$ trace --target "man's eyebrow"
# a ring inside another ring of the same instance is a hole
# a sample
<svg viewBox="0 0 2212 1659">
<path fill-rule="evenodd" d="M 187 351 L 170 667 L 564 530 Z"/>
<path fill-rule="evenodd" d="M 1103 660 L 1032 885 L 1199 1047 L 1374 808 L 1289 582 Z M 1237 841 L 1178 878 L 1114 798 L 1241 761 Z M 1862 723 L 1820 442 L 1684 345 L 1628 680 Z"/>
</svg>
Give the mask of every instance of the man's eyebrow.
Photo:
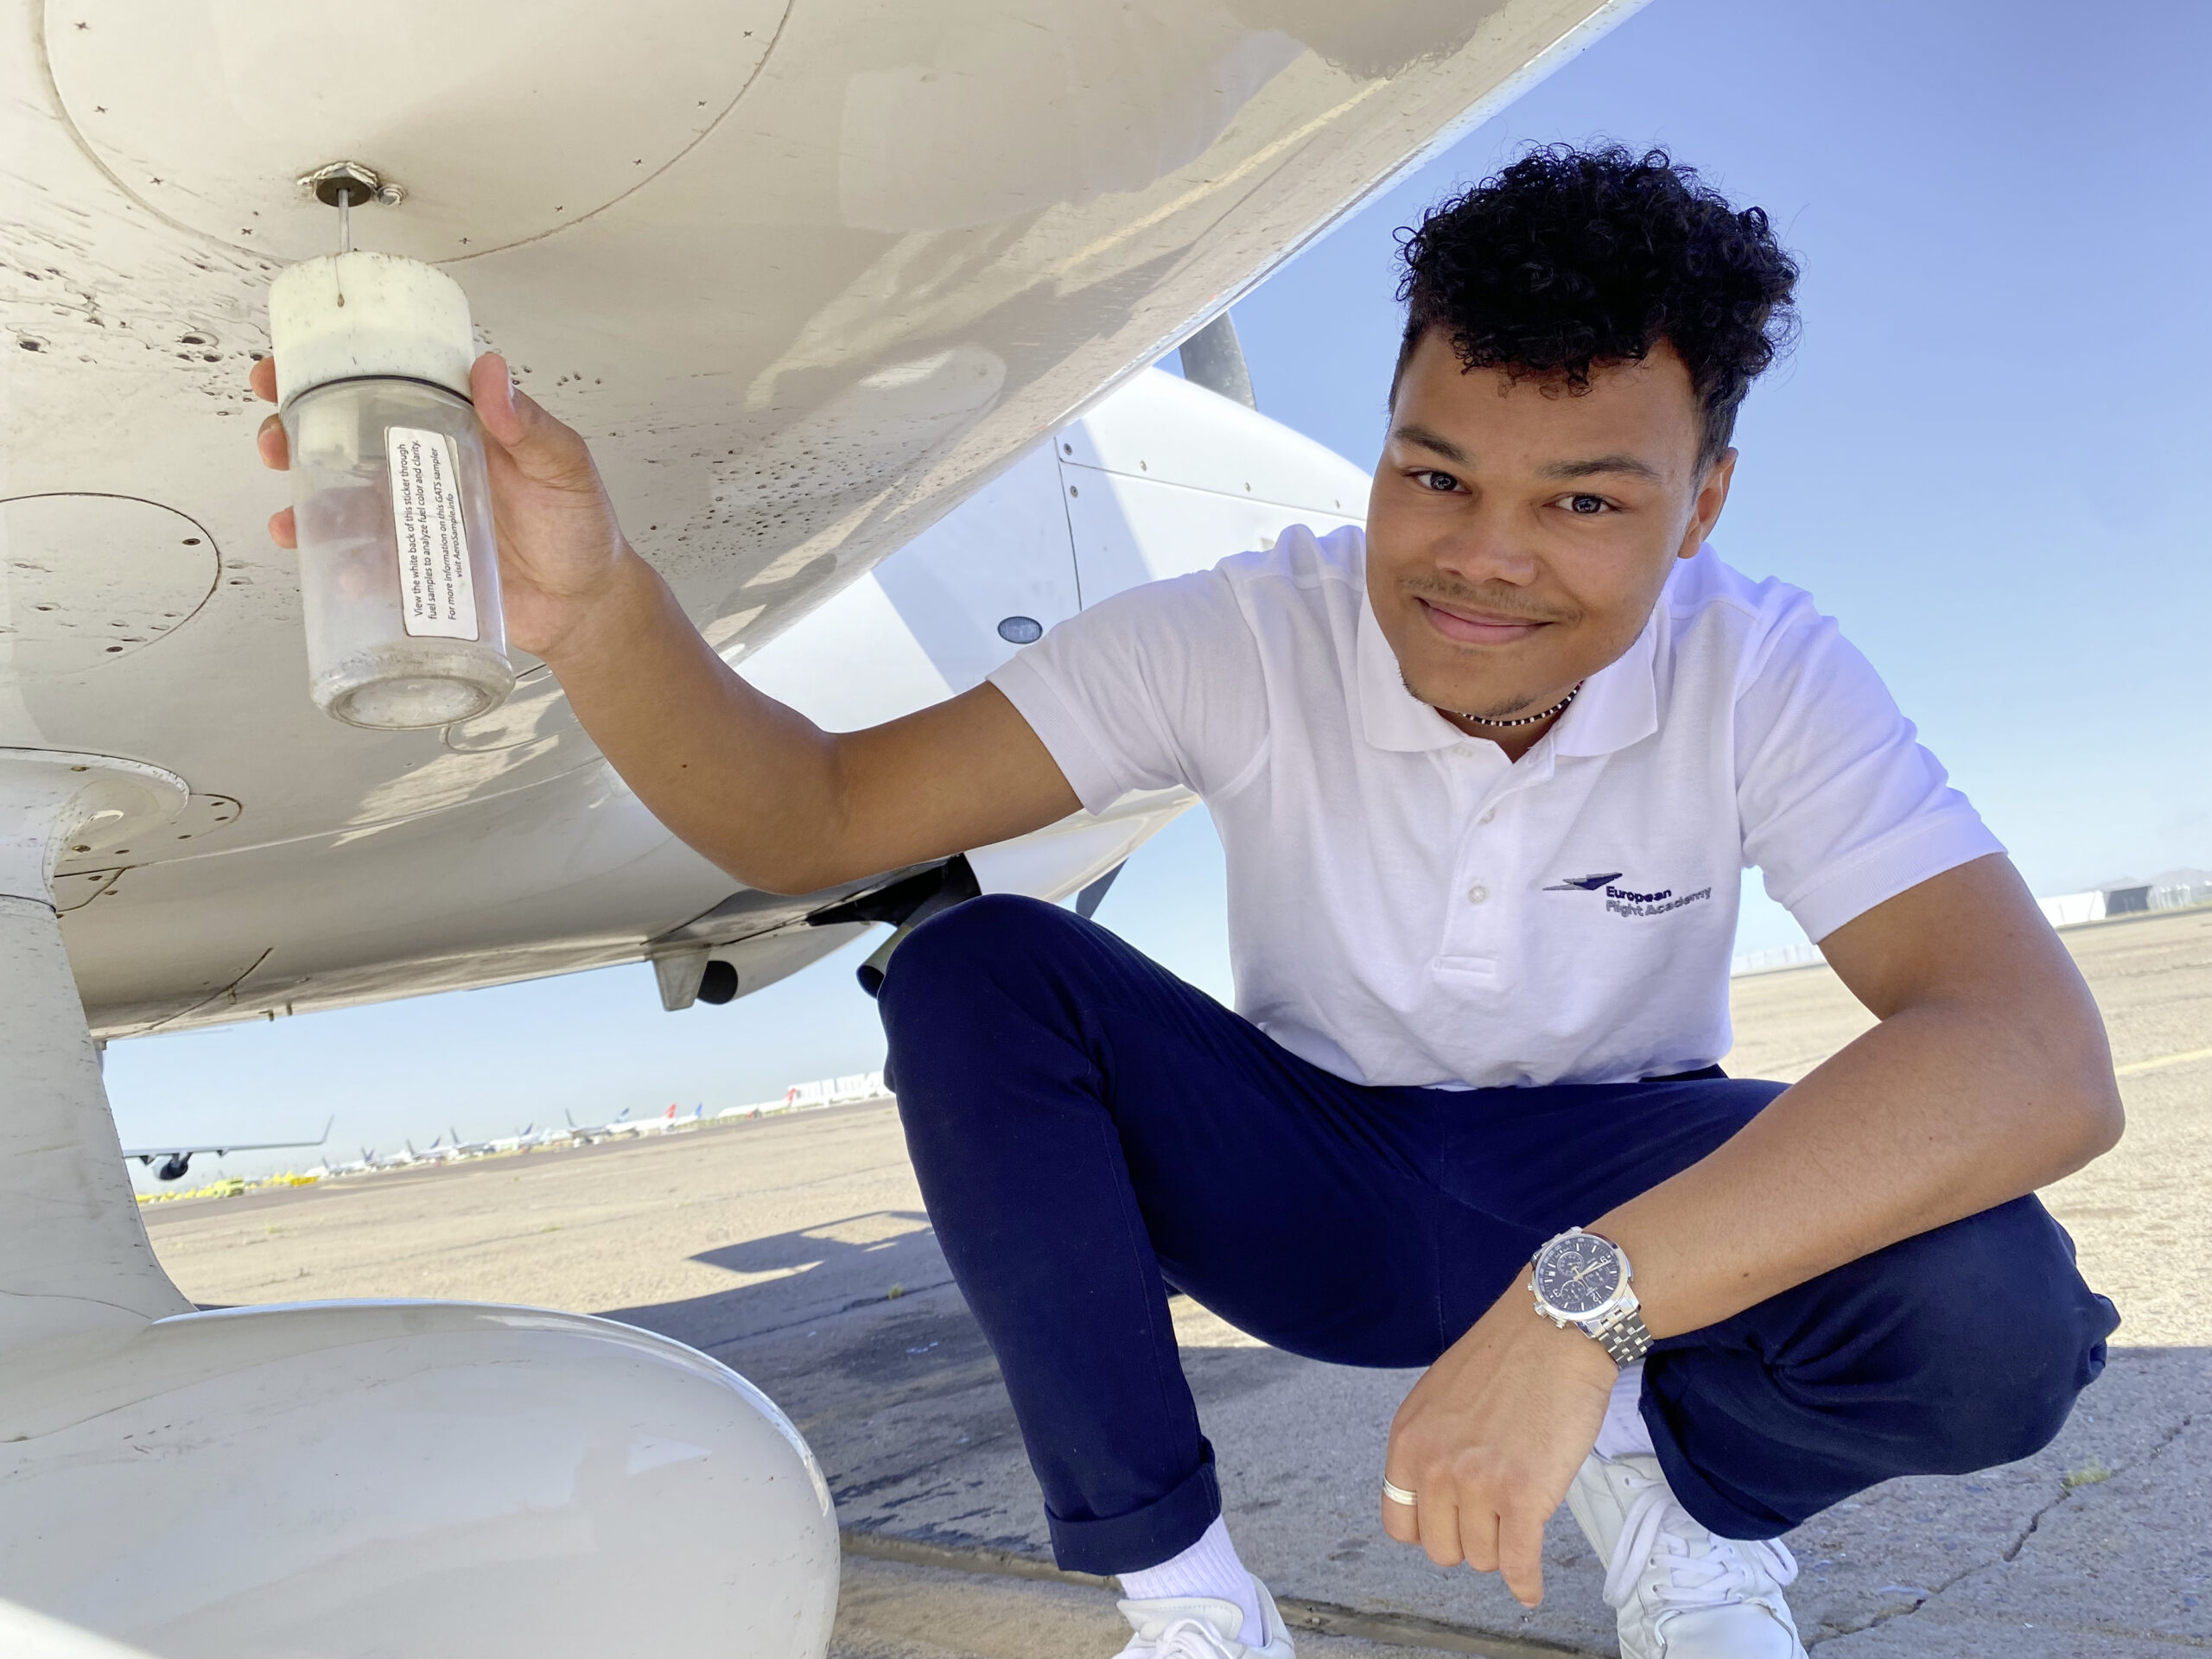
<svg viewBox="0 0 2212 1659">
<path fill-rule="evenodd" d="M 1392 437 L 1428 450 L 1455 463 L 1466 464 L 1471 461 L 1468 452 L 1450 440 L 1426 427 L 1412 423 L 1399 423 L 1393 429 Z"/>
<path fill-rule="evenodd" d="M 1547 478 L 1560 480 L 1575 480 L 1611 474 L 1628 474 L 1657 484 L 1664 481 L 1660 473 L 1648 463 L 1633 455 L 1624 454 L 1614 454 L 1582 460 L 1555 461 L 1544 466 L 1539 471 Z"/>
</svg>

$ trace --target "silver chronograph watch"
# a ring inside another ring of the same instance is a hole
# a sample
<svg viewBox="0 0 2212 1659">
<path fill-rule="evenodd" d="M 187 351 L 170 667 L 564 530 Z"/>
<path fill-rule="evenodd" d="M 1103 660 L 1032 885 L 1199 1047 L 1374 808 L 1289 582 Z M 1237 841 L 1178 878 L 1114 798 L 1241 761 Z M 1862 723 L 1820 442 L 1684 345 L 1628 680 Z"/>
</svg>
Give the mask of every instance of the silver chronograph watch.
<svg viewBox="0 0 2212 1659">
<path fill-rule="evenodd" d="M 1541 1247 L 1533 1258 L 1530 1284 L 1537 1312 L 1563 1328 L 1572 1325 L 1598 1342 L 1619 1367 L 1642 1360 L 1653 1340 L 1641 1316 L 1639 1301 L 1632 1287 L 1632 1271 L 1626 1254 L 1610 1240 L 1577 1227 L 1557 1235 Z"/>
</svg>

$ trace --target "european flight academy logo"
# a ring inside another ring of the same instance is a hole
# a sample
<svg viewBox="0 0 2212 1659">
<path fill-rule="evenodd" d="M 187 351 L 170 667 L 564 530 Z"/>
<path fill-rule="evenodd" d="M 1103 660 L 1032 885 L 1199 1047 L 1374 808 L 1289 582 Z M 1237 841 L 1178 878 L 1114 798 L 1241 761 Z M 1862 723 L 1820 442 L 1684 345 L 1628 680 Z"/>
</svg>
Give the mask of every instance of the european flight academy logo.
<svg viewBox="0 0 2212 1659">
<path fill-rule="evenodd" d="M 1624 873 L 1615 872 L 1567 877 L 1542 889 L 1548 892 L 1604 892 L 1606 912 L 1624 917 L 1656 917 L 1712 898 L 1712 887 L 1679 894 L 1669 887 L 1648 893 L 1615 886 Z"/>
</svg>

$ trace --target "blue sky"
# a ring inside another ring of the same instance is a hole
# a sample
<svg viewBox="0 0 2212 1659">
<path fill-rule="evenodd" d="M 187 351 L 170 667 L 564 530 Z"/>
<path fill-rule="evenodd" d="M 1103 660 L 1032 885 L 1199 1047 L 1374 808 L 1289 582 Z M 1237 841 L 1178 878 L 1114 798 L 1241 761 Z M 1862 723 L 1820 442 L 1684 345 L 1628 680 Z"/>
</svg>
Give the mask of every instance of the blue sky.
<svg viewBox="0 0 2212 1659">
<path fill-rule="evenodd" d="M 1533 142 L 1603 138 L 1666 146 L 1738 201 L 1764 206 L 1803 263 L 1802 343 L 1745 405 L 1735 493 L 1714 541 L 1732 563 L 1808 587 L 1867 654 L 2042 893 L 2212 861 L 2211 567 L 2193 487 L 2212 431 L 2212 130 L 2199 115 L 2199 67 L 2212 53 L 2212 10 L 2187 0 L 2082 7 L 2039 0 L 1656 0 L 1587 53 L 1335 229 L 1234 308 L 1262 410 L 1371 467 L 1396 337 L 1393 230 Z M 850 972 L 867 944 L 726 1008 L 663 1014 L 643 967 L 111 1046 L 107 1077 L 124 1141 L 315 1133 L 335 1113 L 334 1146 L 508 1133 L 526 1121 L 768 1099 L 791 1082 L 879 1065 L 881 1033 Z M 1134 859 L 1099 917 L 1195 982 L 1227 995 L 1219 849 L 1202 814 L 1190 814 Z M 1753 889 L 1739 943 L 1758 949 L 1802 936 Z M 286 1160 L 233 1158 L 240 1173 Z"/>
</svg>

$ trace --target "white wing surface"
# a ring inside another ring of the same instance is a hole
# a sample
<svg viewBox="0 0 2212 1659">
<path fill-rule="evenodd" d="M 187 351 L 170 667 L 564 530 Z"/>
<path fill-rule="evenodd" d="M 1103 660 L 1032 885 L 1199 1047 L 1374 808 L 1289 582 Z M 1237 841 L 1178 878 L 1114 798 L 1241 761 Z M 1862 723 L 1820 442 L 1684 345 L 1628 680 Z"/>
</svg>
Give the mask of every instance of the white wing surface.
<svg viewBox="0 0 2212 1659">
<path fill-rule="evenodd" d="M 340 159 L 373 166 L 401 199 L 353 212 L 356 243 L 436 261 L 467 289 L 480 330 L 537 396 L 591 438 L 632 535 L 718 647 L 742 664 L 843 598 L 840 627 L 814 630 L 807 678 L 862 712 L 975 674 L 998 642 L 974 626 L 1080 604 L 1054 435 L 1376 188 L 1629 9 L 1599 0 L 805 0 L 549 1 L 530 11 L 415 0 L 359 9 L 202 0 L 13 0 L 16 48 L 0 54 L 0 745 L 130 756 L 177 773 L 193 791 L 185 817 L 145 842 L 63 861 L 57 886 L 71 957 L 96 1033 L 121 1035 L 579 969 L 803 924 L 774 906 L 732 924 L 733 882 L 667 836 L 609 772 L 541 669 L 495 714 L 442 731 L 375 734 L 335 726 L 307 702 L 296 570 L 262 529 L 283 486 L 253 464 L 245 371 L 265 346 L 265 289 L 283 263 L 332 248 L 335 219 L 295 181 Z M 948 583 L 854 584 L 995 479 L 1026 504 Z M 1230 439 L 1294 461 L 1313 448 L 1236 408 Z M 854 934 L 828 928 L 755 953 L 772 977 Z M 1109 833 L 1052 866 L 1050 882 L 1117 852 Z M 1186 528 L 1177 559 L 1236 551 Z"/>
</svg>

